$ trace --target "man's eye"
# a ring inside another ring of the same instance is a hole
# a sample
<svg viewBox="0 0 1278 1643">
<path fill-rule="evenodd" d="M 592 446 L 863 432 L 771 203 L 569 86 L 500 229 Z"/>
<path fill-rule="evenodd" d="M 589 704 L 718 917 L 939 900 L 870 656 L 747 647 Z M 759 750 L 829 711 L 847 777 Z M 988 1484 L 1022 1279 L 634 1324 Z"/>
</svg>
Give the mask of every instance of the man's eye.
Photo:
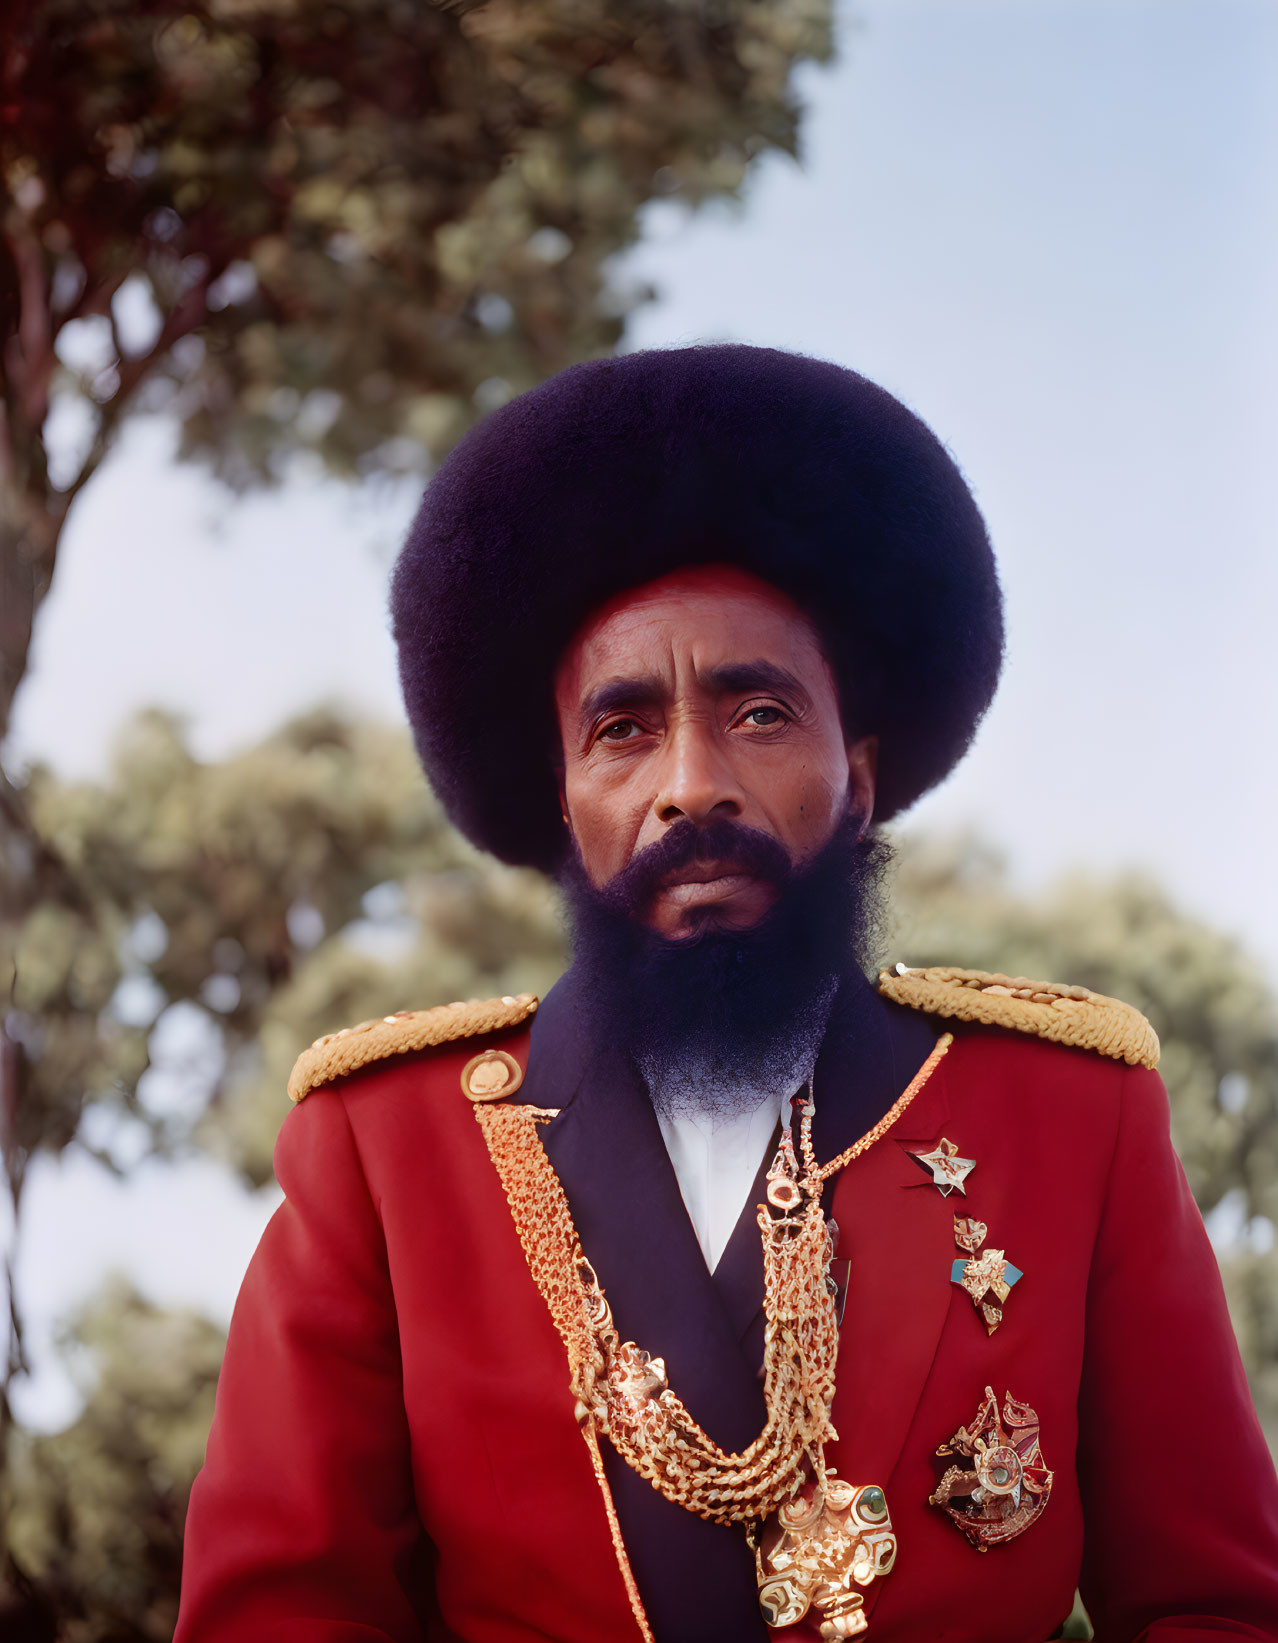
<svg viewBox="0 0 1278 1643">
<path fill-rule="evenodd" d="M 770 728 L 785 721 L 785 716 L 780 708 L 770 705 L 761 705 L 746 711 L 743 717 L 743 722 L 749 722 L 761 728 Z"/>
<path fill-rule="evenodd" d="M 615 742 L 630 739 L 632 733 L 637 732 L 637 727 L 634 721 L 629 719 L 622 719 L 606 725 L 599 733 L 599 739 L 610 740 Z"/>
</svg>

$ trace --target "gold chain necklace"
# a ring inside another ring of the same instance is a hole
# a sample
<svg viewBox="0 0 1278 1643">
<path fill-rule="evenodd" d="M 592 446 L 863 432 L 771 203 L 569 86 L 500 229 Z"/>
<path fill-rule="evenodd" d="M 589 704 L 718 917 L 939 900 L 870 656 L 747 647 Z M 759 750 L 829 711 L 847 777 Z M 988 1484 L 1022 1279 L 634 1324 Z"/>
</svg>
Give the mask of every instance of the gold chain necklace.
<svg viewBox="0 0 1278 1643">
<path fill-rule="evenodd" d="M 838 1325 L 828 1272 L 835 1230 L 820 1206 L 824 1182 L 884 1135 L 921 1089 L 953 1039 L 946 1033 L 905 1091 L 873 1129 L 829 1164 L 818 1166 L 811 1144 L 813 1101 L 801 1096 L 793 1104 L 800 1117 L 798 1160 L 788 1127 L 768 1175 L 768 1204 L 758 1208 L 764 1263 L 764 1428 L 741 1453 L 725 1452 L 700 1426 L 668 1385 L 664 1362 L 619 1336 L 599 1280 L 583 1250 L 560 1182 L 540 1142 L 536 1126 L 556 1114 L 530 1105 L 476 1103 L 475 1114 L 506 1194 L 525 1257 L 566 1349 L 576 1413 L 606 1499 L 630 1599 L 645 1636 L 650 1637 L 603 1475 L 597 1435 L 605 1432 L 623 1459 L 668 1499 L 714 1523 L 745 1524 L 756 1558 L 761 1609 L 771 1626 L 790 1626 L 815 1605 L 822 1616 L 821 1637 L 840 1640 L 865 1630 L 860 1587 L 889 1572 L 897 1549 L 883 1492 L 877 1485 L 851 1486 L 825 1467 L 825 1444 L 838 1439 L 829 1416 L 835 1389 Z"/>
</svg>

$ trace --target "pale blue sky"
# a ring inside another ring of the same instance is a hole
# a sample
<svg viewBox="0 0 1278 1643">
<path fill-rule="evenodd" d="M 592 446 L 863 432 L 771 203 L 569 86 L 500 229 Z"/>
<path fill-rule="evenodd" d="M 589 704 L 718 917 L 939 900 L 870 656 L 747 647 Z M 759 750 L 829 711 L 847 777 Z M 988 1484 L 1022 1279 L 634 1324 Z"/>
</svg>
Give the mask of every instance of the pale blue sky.
<svg viewBox="0 0 1278 1643">
<path fill-rule="evenodd" d="M 665 233 L 633 260 L 668 296 L 635 327 L 639 346 L 725 336 L 818 352 L 859 368 L 900 395 L 937 428 L 974 484 L 999 553 L 1009 606 L 1009 670 L 973 757 L 913 815 L 920 826 L 972 821 L 1002 839 L 1023 871 L 1038 878 L 1069 864 L 1149 866 L 1195 909 L 1235 929 L 1278 964 L 1278 882 L 1268 849 L 1275 800 L 1275 611 L 1278 589 L 1273 480 L 1278 408 L 1278 10 L 1269 4 L 1015 0 L 976 4 L 883 0 L 865 8 L 834 76 L 811 76 L 806 172 L 770 162 L 755 183 L 744 222 L 658 223 Z"/>
<path fill-rule="evenodd" d="M 720 209 L 692 222 L 660 205 L 626 271 L 657 283 L 663 299 L 635 323 L 632 346 L 735 337 L 837 358 L 886 384 L 934 425 L 973 482 L 1000 554 L 1009 607 L 1010 668 L 974 753 L 947 786 L 916 809 L 920 826 L 977 825 L 1003 843 L 1028 882 L 1083 863 L 1100 873 L 1135 864 L 1157 872 L 1186 906 L 1233 930 L 1278 970 L 1278 876 L 1272 867 L 1278 586 L 1273 479 L 1278 410 L 1278 10 L 1270 0 L 873 0 L 844 15 L 840 64 L 804 72 L 806 168 L 765 161 L 739 214 Z M 190 713 L 199 749 L 220 753 L 325 694 L 388 715 L 399 713 L 383 612 L 385 570 L 417 493 L 359 493 L 317 483 L 236 504 L 196 474 L 168 466 L 164 429 L 140 426 L 78 505 L 17 717 L 16 746 L 76 772 L 98 769 L 112 730 L 129 707 L 160 700 Z M 21 1277 L 42 1361 L 49 1320 L 116 1264 L 128 1265 L 161 1300 L 190 1300 L 224 1313 L 270 1199 L 247 1200 L 204 1165 L 185 1191 L 173 1172 L 125 1198 L 84 1159 L 35 1172 Z M 48 1369 L 23 1403 L 32 1417 L 54 1421 L 70 1407 L 70 1390 Z"/>
</svg>

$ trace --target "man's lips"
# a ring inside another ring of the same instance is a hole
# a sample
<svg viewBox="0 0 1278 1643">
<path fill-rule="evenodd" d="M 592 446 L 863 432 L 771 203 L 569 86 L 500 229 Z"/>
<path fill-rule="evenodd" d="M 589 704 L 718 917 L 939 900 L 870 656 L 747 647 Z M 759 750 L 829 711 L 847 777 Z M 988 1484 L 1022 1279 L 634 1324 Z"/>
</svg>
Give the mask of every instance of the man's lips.
<svg viewBox="0 0 1278 1643">
<path fill-rule="evenodd" d="M 692 903 L 710 898 L 722 899 L 753 886 L 758 882 L 758 875 L 734 863 L 712 863 L 696 862 L 663 875 L 655 893 L 668 902 L 678 905 Z"/>
<path fill-rule="evenodd" d="M 712 883 L 726 877 L 756 877 L 754 873 L 736 861 L 728 860 L 703 861 L 697 860 L 667 871 L 658 882 L 658 888 L 663 889 L 675 886 Z"/>
</svg>

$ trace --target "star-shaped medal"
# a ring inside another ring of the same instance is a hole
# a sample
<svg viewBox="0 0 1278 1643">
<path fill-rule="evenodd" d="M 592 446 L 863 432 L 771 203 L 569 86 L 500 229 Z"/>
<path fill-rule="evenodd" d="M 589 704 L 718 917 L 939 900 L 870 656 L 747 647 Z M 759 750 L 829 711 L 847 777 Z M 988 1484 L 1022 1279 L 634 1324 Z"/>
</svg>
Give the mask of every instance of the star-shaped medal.
<svg viewBox="0 0 1278 1643">
<path fill-rule="evenodd" d="M 956 1189 L 966 1197 L 965 1179 L 976 1166 L 975 1160 L 958 1156 L 957 1145 L 944 1136 L 932 1151 L 911 1153 L 923 1169 L 931 1172 L 933 1182 L 945 1197 Z"/>
</svg>

